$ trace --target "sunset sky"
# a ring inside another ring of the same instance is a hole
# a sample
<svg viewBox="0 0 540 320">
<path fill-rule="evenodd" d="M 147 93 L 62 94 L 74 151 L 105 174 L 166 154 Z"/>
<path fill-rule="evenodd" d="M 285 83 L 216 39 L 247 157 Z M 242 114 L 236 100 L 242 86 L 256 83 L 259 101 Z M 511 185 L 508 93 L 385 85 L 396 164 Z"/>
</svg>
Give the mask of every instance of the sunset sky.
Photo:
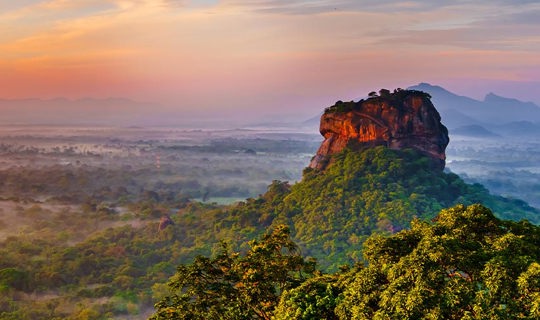
<svg viewBox="0 0 540 320">
<path fill-rule="evenodd" d="M 311 114 L 339 100 L 359 99 L 368 92 L 383 87 L 391 89 L 426 82 L 439 85 L 459 94 L 480 98 L 489 92 L 540 104 L 540 1 L 522 0 L 433 1 L 351 0 L 325 1 L 235 0 L 0 0 L 0 99 L 41 98 L 125 97 L 139 101 L 156 102 L 175 110 L 195 110 L 207 112 L 218 110 L 256 111 L 265 114 L 281 112 Z"/>
</svg>

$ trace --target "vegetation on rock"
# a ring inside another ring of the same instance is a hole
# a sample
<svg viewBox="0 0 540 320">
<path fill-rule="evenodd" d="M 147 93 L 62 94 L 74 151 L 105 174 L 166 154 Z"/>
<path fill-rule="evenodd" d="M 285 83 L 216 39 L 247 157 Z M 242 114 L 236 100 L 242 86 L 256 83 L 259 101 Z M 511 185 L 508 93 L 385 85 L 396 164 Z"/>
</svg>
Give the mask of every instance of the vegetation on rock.
<svg viewBox="0 0 540 320">
<path fill-rule="evenodd" d="M 319 130 L 324 140 L 310 163 L 309 167 L 324 171 L 332 161 L 332 156 L 341 152 L 347 147 L 359 151 L 377 146 L 385 146 L 391 149 L 398 150 L 409 148 L 419 151 L 433 160 L 433 164 L 441 170 L 445 167 L 445 149 L 449 142 L 448 130 L 441 122 L 441 117 L 430 100 L 428 94 L 418 91 L 396 89 L 392 94 L 389 90 L 381 89 L 380 96 L 373 94 L 368 99 L 357 102 L 345 102 L 338 101 L 335 106 L 327 109 L 321 117 Z"/>
<path fill-rule="evenodd" d="M 305 255 L 318 259 L 323 270 L 337 270 L 342 264 L 351 264 L 362 260 L 362 244 L 373 232 L 392 233 L 409 227 L 413 218 L 428 220 L 434 217 L 441 209 L 460 204 L 482 203 L 492 208 L 499 218 L 515 220 L 527 218 L 534 223 L 539 223 L 539 212 L 522 201 L 490 195 L 484 187 L 478 184 L 469 185 L 454 174 L 431 169 L 429 159 L 413 150 L 391 150 L 382 146 L 358 152 L 347 149 L 335 156 L 334 163 L 325 171 L 305 168 L 303 180 L 292 186 L 282 182 L 275 181 L 261 198 L 248 201 L 230 209 L 218 226 L 241 230 L 253 230 L 247 233 L 255 237 L 254 229 L 282 223 L 290 225 L 293 237 Z"/>
<path fill-rule="evenodd" d="M 416 90 L 405 90 L 400 88 L 396 88 L 393 92 L 387 89 L 383 89 L 379 90 L 379 95 L 375 92 L 371 92 L 368 94 L 368 98 L 360 100 L 356 102 L 352 101 L 348 102 L 344 102 L 340 100 L 333 105 L 325 109 L 325 113 L 344 113 L 355 110 L 359 110 L 364 102 L 379 103 L 383 101 L 389 102 L 391 104 L 395 105 L 402 106 L 403 101 L 408 97 L 412 95 L 419 96 L 426 99 L 431 99 L 431 96 L 427 93 L 422 91 Z"/>
</svg>

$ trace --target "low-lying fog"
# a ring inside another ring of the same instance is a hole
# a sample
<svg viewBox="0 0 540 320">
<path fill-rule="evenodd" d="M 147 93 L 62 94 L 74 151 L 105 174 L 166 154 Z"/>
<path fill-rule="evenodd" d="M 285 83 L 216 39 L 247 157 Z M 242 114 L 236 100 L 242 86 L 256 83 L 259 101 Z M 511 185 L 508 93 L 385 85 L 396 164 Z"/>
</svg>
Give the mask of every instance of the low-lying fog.
<svg viewBox="0 0 540 320">
<path fill-rule="evenodd" d="M 166 237 L 167 233 L 158 233 L 164 216 L 203 205 L 192 201 L 203 201 L 206 208 L 216 208 L 212 203 L 229 203 L 260 195 L 274 179 L 297 182 L 323 139 L 318 133 L 284 128 L 280 129 L 258 128 L 227 130 L 184 130 L 176 128 L 116 128 L 94 127 L 80 128 L 58 127 L 11 127 L 0 128 L 0 244 L 4 246 L 13 245 L 22 250 L 36 250 L 32 262 L 41 263 L 60 250 L 75 247 L 94 237 L 118 227 L 142 233 L 146 230 L 159 237 Z M 523 199 L 540 208 L 540 142 L 497 138 L 480 139 L 454 135 L 447 149 L 447 169 L 459 174 L 469 182 L 480 182 L 494 193 Z M 56 290 L 24 296 L 25 303 L 64 301 L 69 295 Z M 85 299 L 86 305 L 126 305 L 125 301 L 117 297 L 107 298 Z M 152 312 L 151 303 L 136 305 L 137 316 L 126 315 L 126 319 L 144 319 Z M 71 306 L 73 300 L 67 300 L 61 306 Z M 75 312 L 66 308 L 63 312 Z M 90 284 L 85 290 L 94 288 Z M 82 288 L 75 286 L 76 292 Z"/>
<path fill-rule="evenodd" d="M 66 191 L 69 186 L 78 186 L 88 192 L 95 192 L 106 187 L 110 189 L 116 188 L 176 191 L 190 197 L 209 201 L 228 202 L 255 196 L 264 192 L 267 185 L 273 180 L 297 181 L 322 140 L 318 133 L 286 128 L 277 129 L 261 128 L 226 130 L 184 130 L 176 128 L 38 127 L 7 127 L 0 129 L 0 173 L 4 178 L 0 185 L 0 197 L 42 201 L 57 197 L 59 191 Z M 523 199 L 540 208 L 540 142 L 497 137 L 477 138 L 453 135 L 447 150 L 447 168 L 469 181 L 480 182 L 494 193 Z M 65 174 L 63 186 L 51 187 Z M 108 181 L 107 185 L 102 184 L 103 179 Z M 101 171 L 99 176 L 91 175 Z"/>
<path fill-rule="evenodd" d="M 447 149 L 447 168 L 453 172 L 458 174 L 468 182 L 479 182 L 488 188 L 492 193 L 525 200 L 534 207 L 540 207 L 540 141 L 534 139 L 530 140 L 523 139 L 495 137 L 491 138 L 475 138 L 460 136 L 451 136 L 451 142 Z"/>
</svg>

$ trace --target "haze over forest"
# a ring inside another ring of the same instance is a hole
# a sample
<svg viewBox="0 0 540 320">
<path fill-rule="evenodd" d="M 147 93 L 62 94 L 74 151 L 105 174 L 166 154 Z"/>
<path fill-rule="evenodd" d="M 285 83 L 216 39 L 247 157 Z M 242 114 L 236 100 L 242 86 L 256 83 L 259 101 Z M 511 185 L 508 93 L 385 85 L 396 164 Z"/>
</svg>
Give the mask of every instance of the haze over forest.
<svg viewBox="0 0 540 320">
<path fill-rule="evenodd" d="M 0 320 L 71 319 L 374 319 L 462 319 L 509 318 L 538 319 L 540 315 L 540 57 L 540 0 L 427 1 L 367 0 L 88 0 L 0 0 Z"/>
</svg>

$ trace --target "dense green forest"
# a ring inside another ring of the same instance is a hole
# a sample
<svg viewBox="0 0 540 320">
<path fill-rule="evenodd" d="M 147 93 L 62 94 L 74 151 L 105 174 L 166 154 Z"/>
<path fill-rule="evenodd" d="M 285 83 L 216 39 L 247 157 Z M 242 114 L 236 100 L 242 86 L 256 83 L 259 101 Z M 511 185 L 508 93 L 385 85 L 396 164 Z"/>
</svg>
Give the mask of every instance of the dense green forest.
<svg viewBox="0 0 540 320">
<path fill-rule="evenodd" d="M 276 279 L 280 289 L 270 294 L 263 292 L 255 301 L 264 305 L 264 310 L 245 309 L 247 313 L 271 314 L 282 293 L 294 294 L 293 287 L 305 290 L 323 290 L 318 279 L 328 280 L 328 291 L 346 296 L 345 286 L 335 279 L 339 273 L 322 274 L 328 272 L 337 272 L 348 264 L 349 271 L 373 262 L 366 250 L 374 240 L 365 241 L 374 233 L 384 236 L 406 234 L 413 220 L 429 221 L 443 209 L 459 203 L 465 204 L 482 203 L 490 207 L 498 218 L 517 220 L 524 218 L 538 224 L 538 211 L 523 202 L 490 195 L 483 186 L 466 184 L 456 175 L 431 169 L 427 158 L 411 150 L 397 151 L 380 147 L 358 152 L 345 151 L 336 156 L 336 161 L 324 172 L 306 169 L 302 181 L 291 186 L 288 182 L 274 181 L 263 195 L 229 206 L 200 203 L 174 197 L 169 201 L 158 193 L 146 192 L 126 203 L 126 211 L 119 211 L 102 203 L 86 203 L 84 212 L 74 211 L 68 208 L 56 209 L 37 204 L 18 207 L 19 218 L 31 220 L 34 228 L 25 233 L 10 236 L 0 243 L 0 319 L 108 319 L 150 314 L 154 303 L 170 295 L 166 283 L 178 266 L 187 272 L 195 267 L 207 267 L 215 258 L 227 260 L 234 272 L 227 281 L 238 285 L 238 279 L 251 263 L 265 267 L 265 253 L 258 252 L 259 244 L 250 241 L 262 236 L 268 228 L 286 230 L 295 244 L 286 241 L 286 251 L 294 255 L 294 259 L 282 258 L 268 270 L 261 266 L 255 269 L 281 274 L 280 268 L 296 267 L 295 272 L 282 279 Z M 248 302 L 253 292 L 248 293 L 252 279 L 243 279 L 246 290 L 239 299 Z M 324 298 L 325 303 L 334 306 L 336 301 Z M 286 304 L 278 308 L 285 311 L 293 307 Z M 266 290 L 276 290 L 275 282 Z M 318 264 L 317 271 L 312 267 L 315 260 Z M 534 227 L 521 223 L 534 232 Z M 289 227 L 279 229 L 280 224 Z"/>
<path fill-rule="evenodd" d="M 258 240 L 250 242 L 246 254 L 230 251 L 226 246 L 213 258 L 198 257 L 192 264 L 181 265 L 169 284 L 173 293 L 156 304 L 157 311 L 152 319 L 394 319 L 538 319 L 540 315 L 540 247 L 540 228 L 525 221 L 519 222 L 503 221 L 496 218 L 489 209 L 480 205 L 458 206 L 441 211 L 432 224 L 415 218 L 410 228 L 391 235 L 375 234 L 366 240 L 363 252 L 364 262 L 332 274 L 322 274 L 314 269 L 313 261 L 306 260 L 300 255 L 285 226 L 278 226 Z"/>
<path fill-rule="evenodd" d="M 537 225 L 540 221 L 539 211 L 522 201 L 492 195 L 480 184 L 467 184 L 456 175 L 431 168 L 429 159 L 412 150 L 395 151 L 381 146 L 359 152 L 346 150 L 335 157 L 335 162 L 325 171 L 305 169 L 302 181 L 292 186 L 284 182 L 275 181 L 264 195 L 228 209 L 227 214 L 221 215 L 216 230 L 238 230 L 240 234 L 246 233 L 253 237 L 264 227 L 283 223 L 291 226 L 293 237 L 305 255 L 318 259 L 324 270 L 336 270 L 340 265 L 354 263 L 362 260 L 362 244 L 372 232 L 392 233 L 409 227 L 411 220 L 416 217 L 425 220 L 431 219 L 442 209 L 458 204 L 482 203 L 491 208 L 499 218 L 515 220 L 526 219 Z"/>
</svg>

